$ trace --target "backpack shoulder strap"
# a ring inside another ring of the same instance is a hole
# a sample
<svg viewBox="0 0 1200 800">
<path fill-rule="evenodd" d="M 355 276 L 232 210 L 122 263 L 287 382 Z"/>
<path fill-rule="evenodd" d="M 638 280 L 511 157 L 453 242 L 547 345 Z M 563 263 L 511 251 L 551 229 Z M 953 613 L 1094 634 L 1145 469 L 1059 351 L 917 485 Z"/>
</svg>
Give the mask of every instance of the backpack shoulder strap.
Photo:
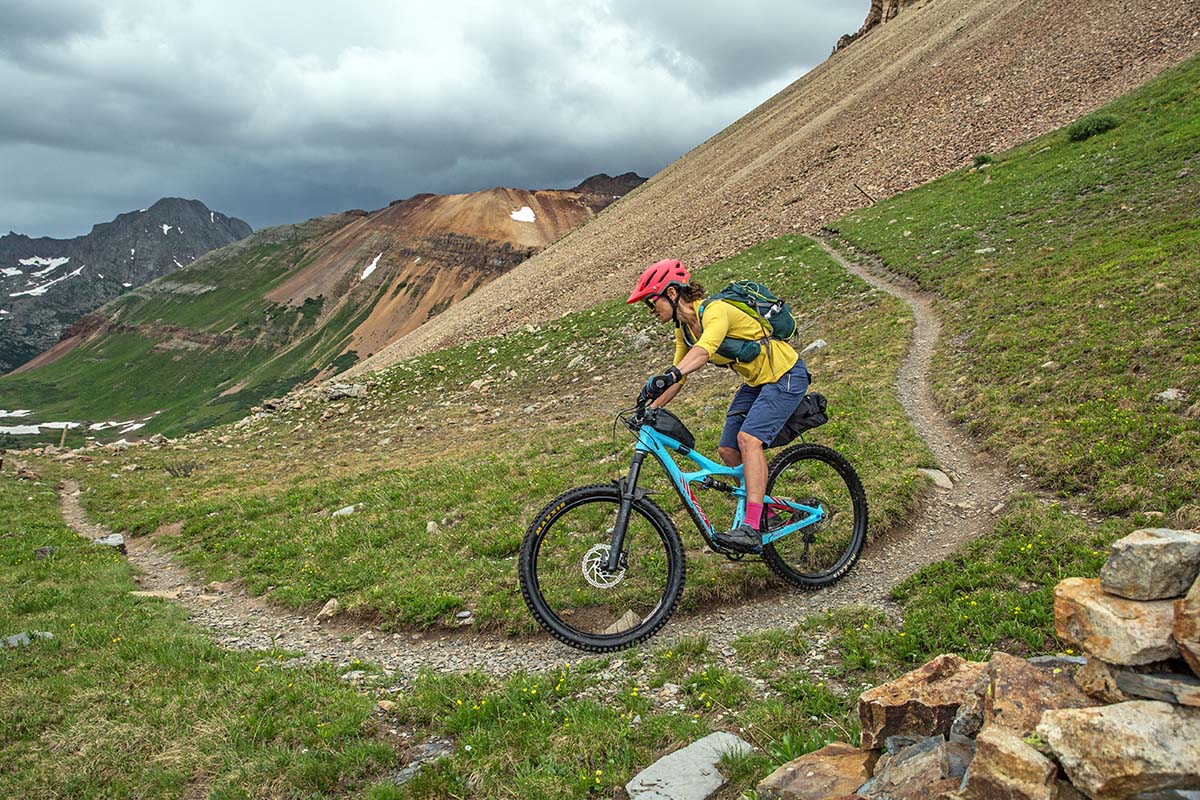
<svg viewBox="0 0 1200 800">
<path fill-rule="evenodd" d="M 690 326 L 684 323 L 679 326 L 685 343 L 690 348 L 696 345 L 699 337 L 693 336 Z M 703 335 L 703 326 L 702 317 L 707 301 L 704 301 L 698 306 L 697 311 L 698 324 L 700 328 L 700 334 Z"/>
</svg>

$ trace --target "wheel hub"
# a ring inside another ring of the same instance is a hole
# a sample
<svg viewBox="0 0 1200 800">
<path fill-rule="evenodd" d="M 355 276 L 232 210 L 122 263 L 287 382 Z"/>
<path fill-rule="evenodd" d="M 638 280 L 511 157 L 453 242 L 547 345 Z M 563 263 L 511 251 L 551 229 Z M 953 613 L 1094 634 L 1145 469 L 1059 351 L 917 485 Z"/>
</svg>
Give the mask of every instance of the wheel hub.
<svg viewBox="0 0 1200 800">
<path fill-rule="evenodd" d="M 585 579 L 591 586 L 604 589 L 613 588 L 621 582 L 625 573 L 625 559 L 623 553 L 619 561 L 620 569 L 616 572 L 609 572 L 605 569 L 611 549 L 611 544 L 595 544 L 585 554 L 582 563 L 582 572 Z"/>
</svg>

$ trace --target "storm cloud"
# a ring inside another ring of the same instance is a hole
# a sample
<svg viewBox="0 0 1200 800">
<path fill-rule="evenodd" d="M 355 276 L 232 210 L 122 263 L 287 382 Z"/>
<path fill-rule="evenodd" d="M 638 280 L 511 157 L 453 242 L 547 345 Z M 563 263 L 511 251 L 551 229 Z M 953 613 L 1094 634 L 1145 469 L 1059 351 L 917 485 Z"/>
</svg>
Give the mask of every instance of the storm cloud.
<svg viewBox="0 0 1200 800">
<path fill-rule="evenodd" d="M 858 28 L 868 1 L 770 0 L 742 4 L 630 0 L 410 3 L 364 0 L 350 4 L 208 0 L 8 0 L 0 35 L 0 230 L 61 237 L 85 234 L 91 225 L 165 196 L 190 197 L 261 227 L 351 208 L 374 208 L 418 192 L 466 192 L 501 185 L 525 188 L 567 187 L 596 172 L 653 174 L 824 60 L 839 35 Z"/>
</svg>

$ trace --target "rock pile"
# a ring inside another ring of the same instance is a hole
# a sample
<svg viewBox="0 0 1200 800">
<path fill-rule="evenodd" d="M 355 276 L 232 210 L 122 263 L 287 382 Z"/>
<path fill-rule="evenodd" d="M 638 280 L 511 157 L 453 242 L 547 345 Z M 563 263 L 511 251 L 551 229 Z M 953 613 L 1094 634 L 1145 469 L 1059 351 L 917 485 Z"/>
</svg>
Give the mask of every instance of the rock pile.
<svg viewBox="0 0 1200 800">
<path fill-rule="evenodd" d="M 1114 544 L 1098 580 L 1070 578 L 1055 587 L 1055 632 L 1085 656 L 1052 656 L 1023 659 L 999 651 L 987 662 L 971 662 L 951 654 L 943 655 L 885 685 L 868 690 L 860 696 L 861 747 L 836 742 L 782 766 L 757 785 L 760 800 L 794 800 L 838 797 L 877 800 L 984 800 L 992 798 L 1042 800 L 1200 797 L 1200 582 L 1200 533 L 1150 528 L 1137 531 Z"/>
</svg>

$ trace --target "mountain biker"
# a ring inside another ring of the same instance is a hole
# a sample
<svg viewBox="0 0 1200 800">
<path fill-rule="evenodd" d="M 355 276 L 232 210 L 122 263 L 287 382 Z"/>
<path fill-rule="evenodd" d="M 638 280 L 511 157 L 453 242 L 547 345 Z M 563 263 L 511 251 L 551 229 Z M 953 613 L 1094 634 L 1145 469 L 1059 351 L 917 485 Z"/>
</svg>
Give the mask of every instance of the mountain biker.
<svg viewBox="0 0 1200 800">
<path fill-rule="evenodd" d="M 728 302 L 708 302 L 699 313 L 706 292 L 679 260 L 669 259 L 655 262 L 640 275 L 626 303 L 644 302 L 661 323 L 671 322 L 675 328 L 675 353 L 672 367 L 649 378 L 643 391 L 655 408 L 665 406 L 679 393 L 686 376 L 708 363 L 731 367 L 744 381 L 731 402 L 717 453 L 727 467 L 743 464 L 746 489 L 746 512 L 744 522 L 732 530 L 715 534 L 718 544 L 743 552 L 762 551 L 763 505 L 768 467 L 763 449 L 775 438 L 804 397 L 811 378 L 803 360 L 787 342 L 766 338 L 761 322 Z M 757 342 L 762 345 L 757 357 L 744 363 L 718 354 L 718 349 L 727 338 Z"/>
</svg>

